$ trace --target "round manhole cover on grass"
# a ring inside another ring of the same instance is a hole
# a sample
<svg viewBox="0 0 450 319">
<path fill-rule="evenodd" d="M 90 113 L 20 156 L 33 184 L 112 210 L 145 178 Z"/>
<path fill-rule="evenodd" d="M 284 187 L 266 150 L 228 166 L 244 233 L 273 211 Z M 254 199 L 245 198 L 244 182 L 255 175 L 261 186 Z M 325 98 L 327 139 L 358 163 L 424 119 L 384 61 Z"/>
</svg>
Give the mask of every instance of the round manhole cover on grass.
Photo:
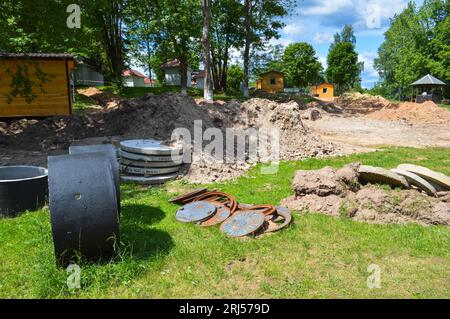
<svg viewBox="0 0 450 319">
<path fill-rule="evenodd" d="M 265 215 L 259 211 L 243 211 L 237 213 L 228 219 L 223 223 L 221 227 L 221 231 L 231 237 L 241 237 L 246 236 L 252 234 L 258 230 L 262 227 L 265 221 Z"/>
<path fill-rule="evenodd" d="M 231 212 L 230 209 L 223 204 L 218 202 L 214 202 L 214 204 L 217 208 L 217 211 L 215 215 L 208 219 L 200 223 L 199 225 L 203 227 L 209 227 L 217 225 L 223 222 L 231 216 Z"/>
<path fill-rule="evenodd" d="M 176 219 L 181 222 L 185 223 L 194 222 L 200 222 L 205 220 L 213 216 L 216 212 L 216 207 L 213 203 L 202 201 L 198 201 L 200 202 L 196 202 L 188 204 L 179 209 L 176 214 Z"/>
</svg>

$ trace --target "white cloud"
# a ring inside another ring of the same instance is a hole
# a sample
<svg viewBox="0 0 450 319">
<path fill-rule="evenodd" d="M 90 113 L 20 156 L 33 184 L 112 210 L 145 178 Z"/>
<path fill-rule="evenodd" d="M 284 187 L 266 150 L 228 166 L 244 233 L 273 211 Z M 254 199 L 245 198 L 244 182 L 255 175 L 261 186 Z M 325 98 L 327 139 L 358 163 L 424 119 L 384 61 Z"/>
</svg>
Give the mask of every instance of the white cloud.
<svg viewBox="0 0 450 319">
<path fill-rule="evenodd" d="M 330 15 L 335 13 L 346 7 L 353 6 L 353 0 L 334 0 L 332 1 L 322 1 L 318 2 L 314 5 L 307 7 L 304 10 L 301 6 L 299 9 L 299 13 L 303 15 L 309 16 L 314 15 Z"/>
<path fill-rule="evenodd" d="M 305 32 L 305 28 L 302 25 L 298 24 L 287 24 L 284 28 L 283 30 L 284 34 L 288 35 L 289 36 L 293 36 L 300 35 Z"/>
<path fill-rule="evenodd" d="M 364 62 L 364 75 L 369 78 L 372 78 L 380 76 L 379 75 L 377 71 L 374 67 L 374 60 L 377 56 L 377 52 L 364 52 L 360 54 L 359 53 L 359 58 L 358 58 L 360 62 Z"/>
<path fill-rule="evenodd" d="M 385 26 L 394 15 L 401 12 L 407 5 L 409 0 L 335 0 L 331 1 L 313 0 L 298 1 L 298 7 L 297 11 L 299 15 L 309 19 L 313 19 L 318 24 L 324 26 L 331 26 L 340 28 L 345 24 L 352 24 L 360 30 L 365 30 L 378 29 Z"/>
<path fill-rule="evenodd" d="M 278 39 L 271 39 L 270 42 L 271 45 L 283 45 L 281 46 L 286 47 L 290 44 L 294 42 L 290 39 L 286 38 L 280 38 Z"/>
<path fill-rule="evenodd" d="M 314 37 L 314 42 L 318 44 L 329 44 L 333 42 L 334 38 L 333 33 L 329 33 L 326 32 L 322 33 L 316 33 Z"/>
<path fill-rule="evenodd" d="M 328 68 L 327 59 L 328 58 L 320 56 L 318 59 L 319 61 L 322 65 L 325 71 Z"/>
</svg>

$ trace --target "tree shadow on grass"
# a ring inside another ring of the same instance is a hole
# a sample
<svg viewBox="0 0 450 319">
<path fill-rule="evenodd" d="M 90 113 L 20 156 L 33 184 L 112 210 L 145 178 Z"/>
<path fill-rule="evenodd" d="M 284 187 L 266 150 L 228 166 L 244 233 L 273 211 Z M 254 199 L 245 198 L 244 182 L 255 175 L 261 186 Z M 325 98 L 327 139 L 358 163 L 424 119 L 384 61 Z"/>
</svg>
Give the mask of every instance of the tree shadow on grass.
<svg viewBox="0 0 450 319">
<path fill-rule="evenodd" d="M 145 205 L 133 204 L 122 206 L 121 227 L 121 240 L 127 249 L 129 249 L 133 257 L 139 259 L 147 259 L 158 256 L 158 257 L 167 255 L 174 246 L 174 243 L 169 233 L 150 227 L 154 224 L 164 219 L 166 215 L 161 209 Z"/>
</svg>

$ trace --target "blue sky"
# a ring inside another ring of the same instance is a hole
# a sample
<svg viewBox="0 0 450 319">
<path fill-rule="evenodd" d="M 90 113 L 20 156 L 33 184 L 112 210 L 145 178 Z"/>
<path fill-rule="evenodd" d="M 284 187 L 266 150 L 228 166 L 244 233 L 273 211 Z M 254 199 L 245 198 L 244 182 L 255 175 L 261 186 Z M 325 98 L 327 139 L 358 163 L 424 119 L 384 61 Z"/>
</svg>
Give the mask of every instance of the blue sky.
<svg viewBox="0 0 450 319">
<path fill-rule="evenodd" d="M 333 35 L 341 30 L 345 24 L 350 24 L 354 27 L 357 40 L 357 49 L 360 60 L 365 62 L 365 70 L 362 75 L 363 81 L 362 86 L 371 89 L 378 79 L 378 75 L 373 66 L 373 61 L 376 57 L 378 48 L 383 42 L 383 35 L 389 25 L 389 19 L 403 10 L 407 6 L 408 0 L 297 0 L 297 6 L 285 20 L 286 27 L 282 30 L 280 39 L 271 41 L 275 44 L 281 44 L 285 46 L 291 43 L 303 41 L 312 44 L 316 50 L 319 59 L 326 67 L 326 58 L 330 44 L 333 40 Z M 418 5 L 422 4 L 423 0 L 415 0 Z"/>
</svg>

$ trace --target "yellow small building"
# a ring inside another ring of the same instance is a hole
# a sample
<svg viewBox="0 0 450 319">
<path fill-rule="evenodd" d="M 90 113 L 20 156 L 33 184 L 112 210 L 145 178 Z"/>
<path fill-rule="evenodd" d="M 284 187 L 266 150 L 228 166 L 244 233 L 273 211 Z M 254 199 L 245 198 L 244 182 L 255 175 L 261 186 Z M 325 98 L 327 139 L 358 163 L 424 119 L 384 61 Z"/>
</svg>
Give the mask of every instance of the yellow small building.
<svg viewBox="0 0 450 319">
<path fill-rule="evenodd" d="M 5 117 L 39 117 L 59 115 L 70 115 L 72 111 L 70 74 L 74 67 L 74 60 L 72 56 L 67 54 L 45 54 L 39 53 L 35 54 L 5 53 L 0 53 L 0 118 Z"/>
<path fill-rule="evenodd" d="M 310 89 L 310 95 L 314 97 L 323 98 L 333 98 L 334 96 L 334 85 L 329 83 L 323 83 L 316 86 L 311 86 Z"/>
<path fill-rule="evenodd" d="M 285 84 L 285 77 L 284 73 L 276 71 L 270 71 L 261 75 L 261 77 L 257 82 L 257 89 L 267 93 L 277 93 L 284 92 Z"/>
</svg>

